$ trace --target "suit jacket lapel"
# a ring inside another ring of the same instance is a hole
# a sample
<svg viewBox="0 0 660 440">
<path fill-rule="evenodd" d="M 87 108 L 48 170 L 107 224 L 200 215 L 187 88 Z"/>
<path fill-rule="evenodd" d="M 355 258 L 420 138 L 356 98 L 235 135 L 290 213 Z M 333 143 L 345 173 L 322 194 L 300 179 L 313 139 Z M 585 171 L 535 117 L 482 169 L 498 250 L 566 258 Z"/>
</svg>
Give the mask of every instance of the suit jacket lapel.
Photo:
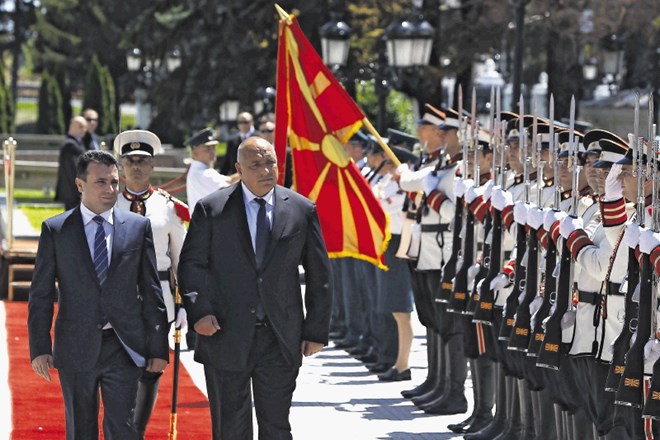
<svg viewBox="0 0 660 440">
<path fill-rule="evenodd" d="M 238 231 L 239 237 L 239 241 L 248 256 L 248 259 L 256 269 L 256 260 L 249 229 L 245 205 L 243 197 L 242 186 L 240 182 L 237 185 L 235 190 L 230 194 L 229 199 L 230 204 L 225 208 L 229 208 L 235 211 L 231 217 L 235 220 L 236 224 L 234 230 Z"/>
<path fill-rule="evenodd" d="M 93 262 L 93 256 L 90 252 L 81 212 L 79 207 L 77 207 L 70 217 L 72 224 L 72 240 L 74 245 L 73 249 L 80 249 L 80 253 L 77 254 L 80 256 L 81 264 L 77 267 L 81 268 L 85 267 L 100 288 Z"/>
<path fill-rule="evenodd" d="M 270 239 L 263 265 L 265 267 L 272 256 L 273 253 L 277 246 L 277 241 L 281 238 L 288 220 L 288 196 L 285 194 L 280 195 L 278 192 L 276 187 L 273 198 L 275 203 L 273 215 L 273 221 Z"/>
<path fill-rule="evenodd" d="M 129 232 L 126 227 L 126 219 L 124 214 L 119 209 L 115 208 L 113 211 L 113 217 L 114 221 L 113 228 L 113 240 L 110 266 L 108 270 L 108 279 L 111 275 L 118 263 L 118 257 L 120 253 L 125 247 L 125 241 Z"/>
</svg>

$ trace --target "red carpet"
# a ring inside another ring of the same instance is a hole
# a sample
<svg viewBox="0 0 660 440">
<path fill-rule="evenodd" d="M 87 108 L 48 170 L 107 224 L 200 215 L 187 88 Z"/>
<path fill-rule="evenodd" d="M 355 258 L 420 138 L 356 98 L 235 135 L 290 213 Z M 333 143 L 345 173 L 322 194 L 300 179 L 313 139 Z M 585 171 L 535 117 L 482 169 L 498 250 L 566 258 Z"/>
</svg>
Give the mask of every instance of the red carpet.
<svg viewBox="0 0 660 440">
<path fill-rule="evenodd" d="M 27 302 L 4 302 L 6 313 L 6 323 L 8 338 L 9 372 L 9 384 L 12 396 L 13 425 L 12 440 L 59 439 L 65 437 L 65 425 L 63 405 L 57 370 L 51 370 L 52 382 L 48 383 L 33 372 L 29 360 L 27 324 Z M 177 430 L 179 439 L 210 439 L 210 417 L 207 398 L 197 389 L 185 368 L 181 368 L 179 382 L 178 419 Z M 159 397 L 147 431 L 147 440 L 162 440 L 168 438 L 172 391 L 172 378 L 173 370 L 170 365 L 161 379 Z"/>
</svg>

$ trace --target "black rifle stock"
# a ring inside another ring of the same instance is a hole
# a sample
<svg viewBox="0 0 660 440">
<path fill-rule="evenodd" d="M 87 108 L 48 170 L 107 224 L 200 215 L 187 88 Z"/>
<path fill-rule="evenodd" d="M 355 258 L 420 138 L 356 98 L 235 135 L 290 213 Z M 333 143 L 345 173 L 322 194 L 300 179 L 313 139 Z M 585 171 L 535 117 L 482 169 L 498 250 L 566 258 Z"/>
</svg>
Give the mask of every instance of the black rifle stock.
<svg viewBox="0 0 660 440">
<path fill-rule="evenodd" d="M 560 261 L 560 273 L 557 282 L 557 297 L 555 305 L 555 309 L 546 322 L 544 340 L 540 350 L 536 365 L 542 367 L 556 370 L 560 370 L 562 351 L 562 331 L 561 324 L 562 318 L 568 309 L 569 303 L 571 299 L 571 270 L 572 258 L 567 245 L 567 240 L 563 240 Z"/>
<path fill-rule="evenodd" d="M 451 297 L 447 306 L 447 311 L 452 313 L 465 314 L 468 301 L 468 294 L 469 290 L 468 281 L 468 270 L 474 260 L 474 240 L 475 218 L 474 214 L 470 211 L 468 207 L 464 207 L 465 225 L 465 238 L 463 242 L 462 257 L 462 264 L 456 273 Z"/>
<path fill-rule="evenodd" d="M 525 269 L 522 264 L 523 259 L 526 247 L 527 237 L 526 229 L 525 225 L 517 224 L 516 247 L 516 262 L 514 282 L 513 288 L 506 300 L 505 310 L 499 332 L 498 340 L 508 341 L 512 333 L 514 326 L 514 316 L 519 305 L 519 299 L 521 283 L 525 278 Z"/>
<path fill-rule="evenodd" d="M 556 245 L 550 237 L 548 232 L 548 245 L 545 256 L 545 271 L 544 286 L 543 301 L 534 316 L 534 324 L 531 330 L 531 334 L 527 352 L 527 356 L 537 357 L 542 345 L 544 339 L 545 331 L 543 327 L 543 320 L 548 316 L 552 306 L 556 299 L 556 278 L 552 275 L 556 265 Z"/>
<path fill-rule="evenodd" d="M 435 302 L 448 303 L 452 297 L 453 281 L 456 275 L 456 266 L 458 259 L 458 254 L 461 249 L 461 243 L 460 232 L 463 216 L 463 209 L 458 208 L 463 206 L 464 197 L 456 197 L 456 208 L 453 222 L 452 251 L 451 256 L 443 267 L 441 281 L 441 285 Z"/>
<path fill-rule="evenodd" d="M 642 253 L 639 274 L 639 298 L 637 334 L 634 342 L 625 355 L 625 366 L 615 397 L 615 404 L 637 408 L 642 408 L 643 404 L 644 368 L 644 348 L 652 334 L 651 329 L 652 318 L 650 314 L 655 313 L 654 301 L 655 293 L 652 280 L 653 276 L 649 255 Z"/>
<path fill-rule="evenodd" d="M 480 298 L 479 290 L 477 287 L 479 282 L 487 276 L 489 272 L 491 263 L 490 261 L 491 249 L 491 245 L 488 243 L 484 243 L 482 255 L 482 259 L 479 270 L 475 278 L 473 286 L 466 310 L 466 314 L 474 315 L 475 311 L 477 308 Z M 485 219 L 484 234 L 484 239 L 487 237 L 492 227 L 492 221 L 490 215 L 487 214 Z"/>
<path fill-rule="evenodd" d="M 526 276 L 525 281 L 525 294 L 515 313 L 515 319 L 514 328 L 510 336 L 508 346 L 509 350 L 520 351 L 527 352 L 530 338 L 530 330 L 531 314 L 529 308 L 531 303 L 537 295 L 538 289 L 537 275 L 538 273 L 538 239 L 535 229 L 530 228 L 528 235 L 527 252 Z"/>
<path fill-rule="evenodd" d="M 638 304 L 633 300 L 634 292 L 639 281 L 639 265 L 635 256 L 635 251 L 630 248 L 628 254 L 627 288 L 624 303 L 624 320 L 621 332 L 614 341 L 613 348 L 612 359 L 606 380 L 605 389 L 607 391 L 613 392 L 617 390 L 624 370 L 626 353 L 630 347 L 630 343 L 638 314 Z"/>
<path fill-rule="evenodd" d="M 493 319 L 493 311 L 495 300 L 495 296 L 494 292 L 490 287 L 491 281 L 499 274 L 501 267 L 501 257 L 502 235 L 503 229 L 502 212 L 496 209 L 492 209 L 492 237 L 490 251 L 488 272 L 484 279 L 478 294 L 479 296 L 478 301 L 475 306 L 473 322 L 488 325 L 492 325 Z"/>
</svg>

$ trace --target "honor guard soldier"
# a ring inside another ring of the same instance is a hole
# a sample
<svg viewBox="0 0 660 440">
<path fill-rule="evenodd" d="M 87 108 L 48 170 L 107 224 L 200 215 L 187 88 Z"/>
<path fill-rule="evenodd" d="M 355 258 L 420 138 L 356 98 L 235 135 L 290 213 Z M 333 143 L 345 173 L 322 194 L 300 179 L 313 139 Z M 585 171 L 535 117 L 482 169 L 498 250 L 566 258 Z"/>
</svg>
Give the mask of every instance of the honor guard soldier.
<svg viewBox="0 0 660 440">
<path fill-rule="evenodd" d="M 577 296 L 576 331 L 570 353 L 574 369 L 578 375 L 577 386 L 586 397 L 587 410 L 599 437 L 623 439 L 629 438 L 623 418 L 615 412 L 614 393 L 606 390 L 606 383 L 612 357 L 611 344 L 622 331 L 624 311 L 624 298 L 620 290 L 627 265 L 628 254 L 627 247 L 617 240 L 613 244 L 607 237 L 607 229 L 613 227 L 606 221 L 598 222 L 595 229 L 590 230 L 565 220 L 561 225 L 571 253 L 576 263 Z M 627 146 L 624 140 L 606 130 L 592 130 L 586 134 L 584 140 L 587 145 L 587 160 L 590 164 L 591 171 L 587 170 L 588 175 L 595 172 L 601 176 L 588 178 L 599 198 L 607 199 L 621 197 L 620 190 L 612 192 L 612 188 L 606 189 L 604 177 L 612 166 L 626 154 Z M 591 151 L 600 150 L 597 160 L 593 160 Z M 599 211 L 604 212 L 601 205 Z"/>
<path fill-rule="evenodd" d="M 131 130 L 120 133 L 114 140 L 114 149 L 121 155 L 121 163 L 126 182 L 126 186 L 118 198 L 116 208 L 133 212 L 146 217 L 150 220 L 153 236 L 160 282 L 167 311 L 168 322 L 175 322 L 175 326 L 180 327 L 186 322 L 186 310 L 181 307 L 175 317 L 174 295 L 175 291 L 175 276 L 180 253 L 186 234 L 184 222 L 190 220 L 188 209 L 186 205 L 163 190 L 154 188 L 150 182 L 150 176 L 154 168 L 153 155 L 161 149 L 161 142 L 154 133 L 144 130 Z M 161 373 L 155 373 L 144 371 L 139 382 L 134 417 L 134 422 L 140 435 L 144 438 L 145 431 L 156 401 Z"/>
</svg>

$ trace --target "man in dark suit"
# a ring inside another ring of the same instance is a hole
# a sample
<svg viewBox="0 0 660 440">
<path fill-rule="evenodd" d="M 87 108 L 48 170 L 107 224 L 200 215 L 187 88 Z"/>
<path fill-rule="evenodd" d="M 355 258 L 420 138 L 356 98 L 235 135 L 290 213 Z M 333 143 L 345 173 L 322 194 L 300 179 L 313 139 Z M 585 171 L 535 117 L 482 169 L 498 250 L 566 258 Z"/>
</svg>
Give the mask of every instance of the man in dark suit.
<svg viewBox="0 0 660 440">
<path fill-rule="evenodd" d="M 58 164 L 58 172 L 56 186 L 55 201 L 63 203 L 66 211 L 75 207 L 80 203 L 80 195 L 75 183 L 76 173 L 76 165 L 78 157 L 86 150 L 82 139 L 86 132 L 87 128 L 87 121 L 81 116 L 75 116 L 71 120 L 65 141 L 60 148 Z"/>
<path fill-rule="evenodd" d="M 195 351 L 195 360 L 204 364 L 214 439 L 252 439 L 251 386 L 253 391 L 260 439 L 292 439 L 288 417 L 296 379 L 303 355 L 309 356 L 321 350 L 327 342 L 332 296 L 329 262 L 315 206 L 311 201 L 288 189 L 277 185 L 277 160 L 273 146 L 261 137 L 250 137 L 238 149 L 238 170 L 242 182 L 219 190 L 197 203 L 179 261 L 179 280 L 189 318 L 199 336 Z M 305 270 L 304 313 L 298 267 L 301 263 Z"/>
<path fill-rule="evenodd" d="M 255 133 L 254 120 L 252 115 L 248 112 L 243 112 L 238 114 L 237 121 L 238 133 L 234 136 L 228 139 L 225 157 L 221 162 L 219 172 L 224 175 L 232 175 L 235 171 L 235 164 L 237 161 L 237 151 L 240 144 L 246 139 L 254 135 Z"/>
<path fill-rule="evenodd" d="M 86 132 L 83 137 L 83 143 L 87 150 L 100 150 L 100 143 L 95 131 L 98 126 L 99 120 L 98 112 L 90 108 L 88 108 L 83 111 L 82 115 L 86 121 L 88 125 Z"/>
<path fill-rule="evenodd" d="M 92 150 L 82 154 L 78 159 L 76 185 L 81 194 L 81 206 L 44 221 L 42 227 L 29 301 L 28 329 L 32 367 L 36 374 L 50 381 L 49 367 L 58 369 L 65 406 L 67 440 L 98 439 L 98 401 L 100 387 L 104 408 L 103 429 L 105 439 L 123 440 L 140 438 L 133 424 L 132 409 L 135 403 L 138 380 L 143 370 L 160 373 L 166 366 L 169 353 L 167 340 L 168 322 L 157 270 L 151 227 L 148 219 L 132 213 L 114 209 L 118 194 L 119 177 L 116 159 L 108 152 Z M 53 343 L 50 335 L 56 299 L 58 304 Z"/>
</svg>

